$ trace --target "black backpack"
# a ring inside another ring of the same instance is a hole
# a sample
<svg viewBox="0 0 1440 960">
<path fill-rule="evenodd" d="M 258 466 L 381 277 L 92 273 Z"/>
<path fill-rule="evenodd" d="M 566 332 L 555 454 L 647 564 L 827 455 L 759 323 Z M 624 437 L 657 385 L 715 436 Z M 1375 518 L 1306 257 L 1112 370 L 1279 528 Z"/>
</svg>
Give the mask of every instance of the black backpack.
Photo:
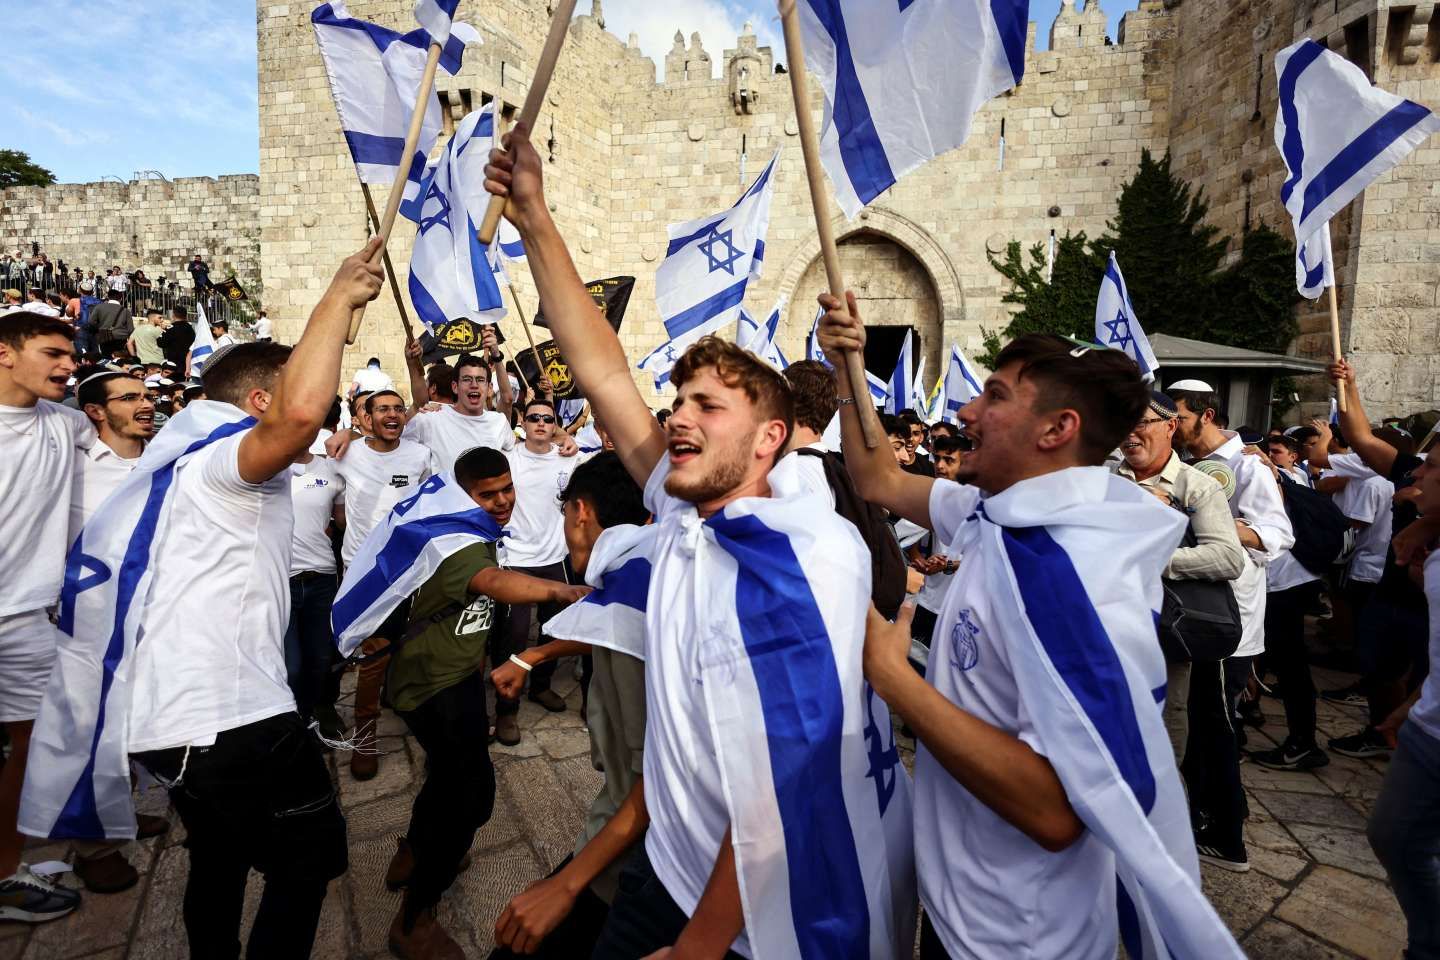
<svg viewBox="0 0 1440 960">
<path fill-rule="evenodd" d="M 1345 550 L 1346 542 L 1345 535 L 1350 526 L 1349 521 L 1328 497 L 1289 478 L 1282 472 L 1280 476 L 1280 485 L 1285 508 L 1294 532 L 1295 542 L 1290 552 L 1296 561 L 1313 574 L 1324 575 Z"/>
<path fill-rule="evenodd" d="M 1243 637 L 1241 614 L 1229 580 L 1170 579 L 1162 577 L 1163 599 L 1161 614 L 1156 624 L 1159 640 L 1169 662 L 1217 661 L 1233 655 Z M 1179 547 L 1195 547 L 1199 543 L 1192 526 L 1188 527 Z"/>
<path fill-rule="evenodd" d="M 872 602 L 880 613 L 889 620 L 894 619 L 905 599 L 908 580 L 908 568 L 898 542 L 884 510 L 860 497 L 840 457 L 835 453 L 802 447 L 796 451 L 799 455 L 821 457 L 826 479 L 835 498 L 837 513 L 854 525 L 869 548 L 872 566 Z"/>
</svg>

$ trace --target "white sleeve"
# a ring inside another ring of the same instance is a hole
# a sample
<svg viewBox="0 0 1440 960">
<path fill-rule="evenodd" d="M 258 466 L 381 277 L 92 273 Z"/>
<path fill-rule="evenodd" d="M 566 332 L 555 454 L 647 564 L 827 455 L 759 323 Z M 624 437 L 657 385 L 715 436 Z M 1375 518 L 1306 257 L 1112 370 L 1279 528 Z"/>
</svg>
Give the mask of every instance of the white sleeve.
<svg viewBox="0 0 1440 960">
<path fill-rule="evenodd" d="M 1359 454 L 1353 453 L 1337 454 L 1329 457 L 1330 470 L 1337 476 L 1352 479 L 1365 480 L 1379 475 L 1365 464 Z"/>
<path fill-rule="evenodd" d="M 932 485 L 929 502 L 931 528 L 938 542 L 944 544 L 951 544 L 957 537 L 963 525 L 974 513 L 980 501 L 979 488 L 942 479 L 935 479 Z"/>
<path fill-rule="evenodd" d="M 1347 515 L 1349 519 L 1363 522 L 1368 524 L 1373 523 L 1391 508 L 1391 502 L 1394 487 L 1387 482 L 1374 482 L 1375 477 L 1361 485 L 1360 493 L 1349 503 Z"/>
<path fill-rule="evenodd" d="M 212 446 L 196 455 L 198 462 L 200 483 L 207 490 L 222 500 L 229 496 L 248 496 L 264 485 L 250 483 L 241 476 L 238 463 L 238 453 L 240 442 L 249 432 L 245 431 L 215 442 Z"/>
<path fill-rule="evenodd" d="M 76 449 L 88 450 L 98 441 L 98 435 L 94 425 L 83 411 L 65 406 L 61 404 L 55 404 L 49 408 L 58 411 L 71 431 Z"/>
<path fill-rule="evenodd" d="M 424 412 L 417 412 L 411 416 L 402 432 L 402 438 L 429 446 L 429 434 L 426 417 L 434 415 Z"/>
<path fill-rule="evenodd" d="M 1262 543 L 1262 549 L 1246 548 L 1250 555 L 1261 565 L 1268 565 L 1293 546 L 1295 538 L 1278 483 L 1267 468 L 1257 458 L 1245 457 L 1237 471 L 1238 490 L 1236 494 L 1239 515 L 1258 535 Z"/>
</svg>

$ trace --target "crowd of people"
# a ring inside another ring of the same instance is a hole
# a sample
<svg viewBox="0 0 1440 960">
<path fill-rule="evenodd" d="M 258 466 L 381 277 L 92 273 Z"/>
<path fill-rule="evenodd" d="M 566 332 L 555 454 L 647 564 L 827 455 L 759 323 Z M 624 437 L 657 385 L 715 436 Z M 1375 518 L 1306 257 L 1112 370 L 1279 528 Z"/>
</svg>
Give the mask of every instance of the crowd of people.
<svg viewBox="0 0 1440 960">
<path fill-rule="evenodd" d="M 344 383 L 340 365 L 351 313 L 378 295 L 377 240 L 342 264 L 296 343 L 230 342 L 223 325 L 196 380 L 182 310 L 125 327 L 102 304 L 93 345 L 65 315 L 23 305 L 0 316 L 0 489 L 12 521 L 0 550 L 0 714 L 10 745 L 0 777 L 0 917 L 39 923 L 81 907 L 81 893 L 28 869 L 21 834 L 75 837 L 74 873 L 97 895 L 136 883 L 120 841 L 166 830 L 167 819 L 133 814 L 131 769 L 165 786 L 188 835 L 184 923 L 193 957 L 238 957 L 245 876 L 256 868 L 266 883 L 244 953 L 251 958 L 308 957 L 329 882 L 349 869 L 345 822 L 322 750 L 348 750 L 348 777 L 375 777 L 377 720 L 388 705 L 426 752 L 409 826 L 380 881 L 403 895 L 387 936 L 397 957 L 462 957 L 435 913 L 495 806 L 489 742 L 519 743 L 519 697 L 564 712 L 551 683 L 559 659 L 581 658 L 583 711 L 604 782 L 571 853 L 494 917 L 495 957 L 907 956 L 918 922 L 921 957 L 1115 957 L 1241 954 L 1200 889 L 1198 863 L 1248 871 L 1241 763 L 1308 771 L 1342 756 L 1391 758 L 1368 834 L 1408 920 L 1410 956 L 1440 956 L 1440 690 L 1428 679 L 1440 602 L 1440 472 L 1403 432 L 1370 426 L 1349 364 L 1329 370 L 1346 401 L 1340 416 L 1258 436 L 1229 428 L 1218 392 L 1199 379 L 1149 385 L 1124 354 L 1043 334 L 1016 338 L 954 424 L 874 415 L 845 361 L 866 342 L 857 303 L 823 294 L 819 341 L 827 357 L 776 369 L 730 342 L 704 337 L 675 366 L 676 401 L 657 417 L 633 383 L 630 360 L 582 284 L 544 201 L 539 160 L 520 127 L 487 169 L 487 190 L 507 197 L 553 332 L 593 417 L 568 431 L 547 383 L 514 383 L 491 332 L 478 352 L 424 368 L 418 343 L 407 346 L 408 401 L 374 359 Z M 1320 744 L 1306 631 L 1325 597 L 1336 646 L 1353 650 L 1361 681 L 1317 695 L 1367 708 L 1359 731 Z M 1282 703 L 1287 735 L 1277 748 L 1250 749 L 1244 728 L 1263 726 L 1266 691 Z M 916 744 L 913 782 L 900 765 L 887 711 Z M 357 670 L 353 718 L 336 709 L 343 669 Z"/>
</svg>

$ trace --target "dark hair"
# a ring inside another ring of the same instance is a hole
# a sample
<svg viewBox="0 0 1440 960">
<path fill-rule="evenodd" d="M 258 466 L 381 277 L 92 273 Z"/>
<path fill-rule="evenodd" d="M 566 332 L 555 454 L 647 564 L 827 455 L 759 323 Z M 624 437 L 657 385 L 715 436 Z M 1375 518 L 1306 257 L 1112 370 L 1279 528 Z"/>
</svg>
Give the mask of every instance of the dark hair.
<svg viewBox="0 0 1440 960">
<path fill-rule="evenodd" d="M 908 440 L 910 435 L 909 426 L 899 416 L 891 415 L 882 415 L 881 420 L 887 435 L 899 438 L 903 440 Z"/>
<path fill-rule="evenodd" d="M 1347 440 L 1339 423 L 1332 423 L 1330 427 L 1332 439 L 1338 446 L 1348 449 L 1350 445 Z"/>
<path fill-rule="evenodd" d="M 341 399 L 337 396 L 333 402 L 332 406 L 323 423 L 323 428 L 334 431 L 338 426 L 342 411 Z M 189 390 L 184 384 L 180 384 L 181 390 Z"/>
<path fill-rule="evenodd" d="M 794 363 L 785 369 L 783 375 L 790 386 L 794 405 L 794 417 L 797 424 L 818 433 L 824 431 L 838 410 L 838 388 L 836 375 L 832 369 L 816 360 L 807 360 Z"/>
<path fill-rule="evenodd" d="M 261 389 L 273 392 L 278 373 L 289 358 L 291 351 L 289 346 L 264 342 L 250 342 L 233 346 L 217 359 L 208 362 L 200 375 L 207 398 L 239 406 L 252 389 Z"/>
<path fill-rule="evenodd" d="M 793 431 L 794 417 L 794 403 L 791 390 L 785 378 L 771 366 L 737 345 L 713 335 L 707 335 L 696 341 L 681 357 L 672 371 L 671 382 L 678 388 L 702 370 L 713 367 L 720 381 L 728 387 L 741 389 L 756 407 L 763 420 L 779 419 L 785 424 L 787 439 Z"/>
<path fill-rule="evenodd" d="M 522 415 L 527 414 L 531 407 L 538 406 L 543 406 L 549 408 L 552 413 L 557 413 L 557 407 L 555 403 L 540 396 L 536 396 L 528 400 L 525 404 L 522 410 Z"/>
<path fill-rule="evenodd" d="M 353 418 L 364 405 L 365 401 L 373 391 L 357 391 L 350 400 L 350 410 Z"/>
<path fill-rule="evenodd" d="M 1320 432 L 1316 428 L 1308 426 L 1302 426 L 1295 429 L 1290 435 L 1298 444 L 1303 444 L 1320 436 Z"/>
<path fill-rule="evenodd" d="M 46 294 L 45 300 L 52 306 L 59 307 L 63 306 L 64 301 L 61 295 L 57 291 Z"/>
<path fill-rule="evenodd" d="M 1221 399 L 1217 392 L 1209 391 L 1176 390 L 1172 388 L 1166 392 L 1176 404 L 1184 403 L 1188 411 L 1198 416 L 1202 416 L 1206 410 L 1214 410 L 1217 423 L 1225 414 Z"/>
<path fill-rule="evenodd" d="M 1074 342 L 1053 334 L 1026 334 L 1010 342 L 998 355 L 993 369 L 1019 364 L 1018 379 L 1030 379 L 1036 386 L 1036 413 L 1072 408 L 1080 415 L 1080 451 L 1083 461 L 1098 466 L 1138 423 L 1148 406 L 1150 393 L 1134 361 L 1121 351 L 1094 347 L 1078 348 Z"/>
<path fill-rule="evenodd" d="M 1414 454 L 1416 445 L 1413 437 L 1392 425 L 1385 425 L 1375 429 L 1372 435 L 1394 448 L 1397 452 L 1409 456 Z"/>
<path fill-rule="evenodd" d="M 107 294 L 107 299 L 112 302 L 121 302 L 123 299 L 123 295 L 119 290 L 111 289 Z"/>
<path fill-rule="evenodd" d="M 83 381 L 76 392 L 76 402 L 82 409 L 89 404 L 104 404 L 108 397 L 108 384 L 113 380 L 119 378 L 130 379 L 143 384 L 143 381 L 127 372 L 113 371 L 115 372 L 94 374 L 91 378 Z"/>
<path fill-rule="evenodd" d="M 511 468 L 508 460 L 502 452 L 489 447 L 476 447 L 462 453 L 454 462 L 454 472 L 457 483 L 467 492 L 478 482 L 501 476 L 510 472 Z"/>
<path fill-rule="evenodd" d="M 595 511 L 600 527 L 606 528 L 625 523 L 643 525 L 650 515 L 643 502 L 643 491 L 630 475 L 615 451 L 605 451 L 576 467 L 565 488 L 557 497 L 562 504 L 583 500 Z"/>
<path fill-rule="evenodd" d="M 150 307 L 145 312 L 145 316 L 148 318 L 154 316 L 162 316 L 163 314 L 161 310 L 155 307 Z"/>
<path fill-rule="evenodd" d="M 209 325 L 213 327 L 218 327 L 225 330 L 228 330 L 228 321 L 221 319 L 209 320 Z"/>
<path fill-rule="evenodd" d="M 179 320 L 188 322 L 188 312 L 186 308 L 180 305 L 176 305 L 171 307 L 171 313 L 174 318 Z"/>
<path fill-rule="evenodd" d="M 964 451 L 964 445 L 958 436 L 934 436 L 928 446 L 932 454 L 937 454 Z"/>
<path fill-rule="evenodd" d="M 453 366 L 458 380 L 459 371 L 463 368 L 468 366 L 479 367 L 486 373 L 487 380 L 491 380 L 489 365 L 481 358 L 475 355 L 468 353 L 463 353 L 458 356 L 454 362 Z"/>
<path fill-rule="evenodd" d="M 380 361 L 378 357 L 373 357 L 373 356 L 367 359 L 367 367 L 373 365 L 380 366 Z"/>
<path fill-rule="evenodd" d="M 932 440 L 938 440 L 935 431 L 940 430 L 946 431 L 946 436 L 953 438 L 959 438 L 959 429 L 953 424 L 947 421 L 939 421 L 929 427 L 930 433 Z"/>
<path fill-rule="evenodd" d="M 16 350 L 22 349 L 25 342 L 41 336 L 58 335 L 73 341 L 75 329 L 63 319 L 25 311 L 14 311 L 0 317 L 0 342 Z"/>
<path fill-rule="evenodd" d="M 899 419 L 908 425 L 923 425 L 923 422 L 917 413 L 913 408 L 905 408 L 900 411 L 898 415 Z"/>
<path fill-rule="evenodd" d="M 1270 435 L 1264 438 L 1262 442 L 1266 446 L 1277 443 L 1283 446 L 1293 455 L 1299 456 L 1301 452 L 1300 447 L 1300 443 L 1297 437 L 1280 434 L 1278 435 Z"/>
<path fill-rule="evenodd" d="M 377 391 L 372 392 L 366 396 L 365 403 L 365 410 L 367 414 L 373 415 L 373 403 L 374 399 L 384 396 L 393 396 L 400 400 L 403 405 L 405 399 L 396 391 L 392 389 L 382 389 Z"/>
<path fill-rule="evenodd" d="M 427 385 L 432 388 L 439 397 L 448 400 L 453 400 L 457 399 L 456 388 L 457 377 L 455 369 L 442 361 L 431 366 L 426 375 Z"/>
</svg>

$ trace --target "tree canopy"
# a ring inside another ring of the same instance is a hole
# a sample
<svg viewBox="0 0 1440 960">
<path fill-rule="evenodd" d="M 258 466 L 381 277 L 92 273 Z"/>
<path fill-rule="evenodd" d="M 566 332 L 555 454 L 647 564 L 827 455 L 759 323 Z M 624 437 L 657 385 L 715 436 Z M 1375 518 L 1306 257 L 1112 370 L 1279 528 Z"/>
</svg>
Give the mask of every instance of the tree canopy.
<svg viewBox="0 0 1440 960">
<path fill-rule="evenodd" d="M 22 151 L 7 149 L 0 149 L 0 188 L 19 186 L 48 186 L 55 183 L 55 177 L 51 171 L 32 162 L 28 154 Z"/>
</svg>

